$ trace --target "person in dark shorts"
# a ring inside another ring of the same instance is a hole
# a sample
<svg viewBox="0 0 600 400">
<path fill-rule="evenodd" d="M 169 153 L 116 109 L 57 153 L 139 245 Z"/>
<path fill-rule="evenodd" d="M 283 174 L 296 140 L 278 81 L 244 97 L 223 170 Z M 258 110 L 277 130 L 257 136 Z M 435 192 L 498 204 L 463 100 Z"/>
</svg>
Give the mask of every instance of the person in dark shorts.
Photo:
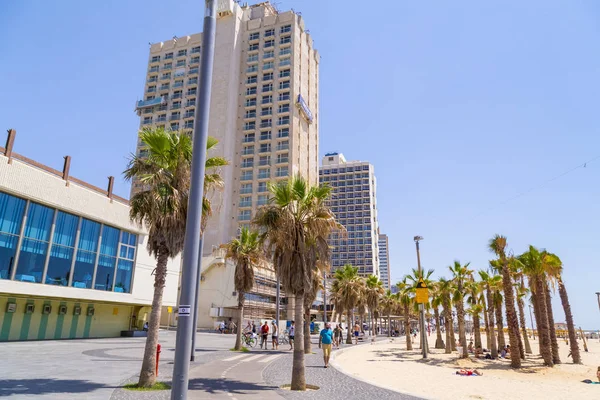
<svg viewBox="0 0 600 400">
<path fill-rule="evenodd" d="M 293 350 L 295 333 L 295 321 L 292 320 L 291 323 L 289 330 L 289 338 L 290 350 Z"/>
</svg>

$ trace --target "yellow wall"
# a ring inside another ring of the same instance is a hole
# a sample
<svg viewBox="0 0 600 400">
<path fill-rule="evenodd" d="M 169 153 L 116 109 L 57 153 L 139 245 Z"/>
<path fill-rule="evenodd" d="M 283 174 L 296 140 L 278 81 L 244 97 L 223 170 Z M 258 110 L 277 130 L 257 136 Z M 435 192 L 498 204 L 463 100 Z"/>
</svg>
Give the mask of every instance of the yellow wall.
<svg viewBox="0 0 600 400">
<path fill-rule="evenodd" d="M 114 337 L 120 336 L 120 331 L 129 329 L 130 316 L 134 307 L 130 305 L 69 301 L 63 301 L 54 299 L 15 297 L 0 297 L 0 341 L 59 339 Z M 17 307 L 15 313 L 7 313 L 7 302 L 16 303 Z M 25 313 L 25 308 L 28 303 L 34 304 L 34 312 L 29 314 Z M 59 315 L 59 305 L 67 305 L 67 314 Z M 49 314 L 43 314 L 43 304 L 49 304 L 52 308 Z M 73 315 L 75 306 L 81 306 L 81 315 Z M 87 316 L 88 307 L 93 307 L 95 311 L 93 316 Z"/>
</svg>

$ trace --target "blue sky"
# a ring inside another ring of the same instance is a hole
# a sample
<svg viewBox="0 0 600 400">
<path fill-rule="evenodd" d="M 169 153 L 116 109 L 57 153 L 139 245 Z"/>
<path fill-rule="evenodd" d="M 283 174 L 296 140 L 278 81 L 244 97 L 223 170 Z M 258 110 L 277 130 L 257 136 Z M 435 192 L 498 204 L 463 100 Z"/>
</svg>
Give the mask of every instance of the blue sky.
<svg viewBox="0 0 600 400">
<path fill-rule="evenodd" d="M 381 230 L 390 236 L 392 275 L 394 283 L 416 264 L 413 235 L 423 235 L 422 258 L 424 268 L 434 268 L 437 276 L 449 275 L 446 268 L 456 258 L 477 268 L 485 268 L 491 256 L 486 249 L 487 240 L 496 233 L 505 234 L 515 255 L 524 251 L 530 243 L 557 253 L 566 265 L 564 274 L 577 324 L 589 329 L 600 329 L 600 315 L 594 292 L 600 291 L 597 266 L 600 159 L 542 186 L 544 182 L 600 155 L 598 96 L 600 92 L 600 5 L 594 1 L 391 1 L 372 6 L 357 0 L 281 0 L 279 8 L 300 10 L 322 56 L 320 75 L 320 150 L 344 152 L 346 158 L 372 161 L 378 178 L 378 205 Z M 128 155 L 134 148 L 138 121 L 133 103 L 142 95 L 149 43 L 202 31 L 202 0 L 169 2 L 154 0 L 106 1 L 100 2 L 30 0 L 5 2 L 0 7 L 1 86 L 0 125 L 19 131 L 15 151 L 60 169 L 63 155 L 72 155 L 71 175 L 103 187 L 109 174 L 117 177 L 116 193 L 127 197 L 130 186 L 120 178 Z M 563 321 L 559 298 L 555 298 L 556 321 Z"/>
</svg>

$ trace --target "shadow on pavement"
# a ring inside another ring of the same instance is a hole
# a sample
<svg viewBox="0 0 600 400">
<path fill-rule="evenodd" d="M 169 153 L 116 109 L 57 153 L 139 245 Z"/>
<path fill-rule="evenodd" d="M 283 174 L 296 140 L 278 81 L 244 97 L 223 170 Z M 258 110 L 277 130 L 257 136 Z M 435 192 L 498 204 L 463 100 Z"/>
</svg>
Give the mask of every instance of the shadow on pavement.
<svg viewBox="0 0 600 400">
<path fill-rule="evenodd" d="M 195 390 L 213 394 L 219 392 L 228 391 L 233 394 L 246 394 L 250 392 L 270 390 L 276 390 L 277 386 L 261 385 L 253 383 L 228 379 L 212 378 L 198 378 L 194 379 L 190 379 L 188 388 L 190 392 Z"/>
<path fill-rule="evenodd" d="M 41 395 L 51 393 L 84 393 L 103 388 L 112 388 L 104 384 L 81 380 L 40 379 L 16 379 L 0 380 L 0 397 L 10 396 L 14 395 L 21 396 Z"/>
</svg>

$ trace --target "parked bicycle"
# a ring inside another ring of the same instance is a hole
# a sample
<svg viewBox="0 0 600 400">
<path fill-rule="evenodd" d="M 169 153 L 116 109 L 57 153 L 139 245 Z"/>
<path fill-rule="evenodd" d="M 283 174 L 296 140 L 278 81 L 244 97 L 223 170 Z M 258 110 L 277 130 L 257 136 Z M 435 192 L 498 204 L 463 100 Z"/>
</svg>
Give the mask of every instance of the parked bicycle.
<svg viewBox="0 0 600 400">
<path fill-rule="evenodd" d="M 289 344 L 289 334 L 288 330 L 284 330 L 282 334 L 279 337 L 279 344 Z"/>
</svg>

